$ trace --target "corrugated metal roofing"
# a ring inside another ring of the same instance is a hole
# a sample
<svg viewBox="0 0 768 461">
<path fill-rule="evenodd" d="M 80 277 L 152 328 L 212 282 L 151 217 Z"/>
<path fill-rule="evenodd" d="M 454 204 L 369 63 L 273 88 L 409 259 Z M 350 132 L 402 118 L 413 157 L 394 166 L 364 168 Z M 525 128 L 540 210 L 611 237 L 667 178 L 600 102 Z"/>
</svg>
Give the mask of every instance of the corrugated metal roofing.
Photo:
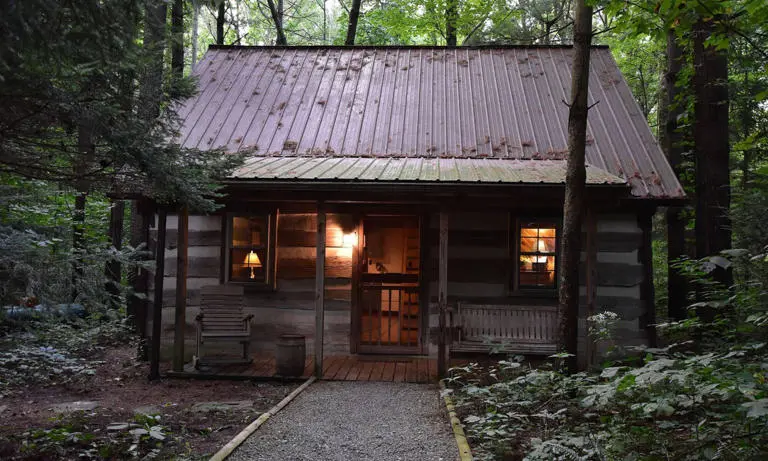
<svg viewBox="0 0 768 461">
<path fill-rule="evenodd" d="M 400 157 L 369 158 L 349 157 L 272 157 L 256 156 L 248 159 L 243 166 L 232 174 L 233 179 L 312 181 L 363 181 L 386 182 L 390 181 L 411 182 L 489 183 L 563 184 L 565 180 L 566 160 L 519 160 L 499 159 Z M 587 164 L 587 184 L 626 185 L 625 180 Z"/>
<path fill-rule="evenodd" d="M 220 148 L 230 152 L 243 151 L 259 156 L 480 158 L 561 160 L 566 157 L 568 108 L 563 101 L 568 99 L 572 50 L 568 47 L 504 47 L 482 48 L 380 47 L 212 47 L 196 67 L 200 92 L 179 108 L 181 145 L 203 149 Z M 590 104 L 598 103 L 589 111 L 587 163 L 628 181 L 634 197 L 683 198 L 682 188 L 656 142 L 642 114 L 608 49 L 593 48 L 590 78 Z"/>
</svg>

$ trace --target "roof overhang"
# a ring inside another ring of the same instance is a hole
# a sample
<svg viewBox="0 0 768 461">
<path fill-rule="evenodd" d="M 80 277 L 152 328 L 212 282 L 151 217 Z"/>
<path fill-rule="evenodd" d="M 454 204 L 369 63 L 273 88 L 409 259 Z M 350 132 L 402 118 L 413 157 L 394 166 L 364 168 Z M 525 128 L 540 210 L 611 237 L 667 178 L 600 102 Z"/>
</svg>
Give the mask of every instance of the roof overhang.
<svg viewBox="0 0 768 461">
<path fill-rule="evenodd" d="M 561 185 L 565 183 L 567 162 L 563 160 L 531 160 L 484 158 L 395 157 L 310 157 L 258 156 L 249 158 L 225 182 L 229 184 L 242 183 L 261 183 L 299 185 L 341 184 L 419 186 L 516 185 Z M 628 187 L 627 180 L 587 164 L 586 169 L 586 182 L 588 186 L 611 186 Z"/>
</svg>

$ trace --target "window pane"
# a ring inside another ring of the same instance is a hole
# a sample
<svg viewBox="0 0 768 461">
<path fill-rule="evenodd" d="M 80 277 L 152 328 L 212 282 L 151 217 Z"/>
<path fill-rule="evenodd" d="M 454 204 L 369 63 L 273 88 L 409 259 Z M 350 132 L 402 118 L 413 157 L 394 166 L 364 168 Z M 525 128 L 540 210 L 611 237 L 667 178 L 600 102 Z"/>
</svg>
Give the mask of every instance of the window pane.
<svg viewBox="0 0 768 461">
<path fill-rule="evenodd" d="M 230 253 L 230 279 L 233 281 L 249 281 L 266 282 L 266 274 L 265 265 L 267 260 L 266 249 L 255 249 L 251 250 L 243 248 L 233 248 Z"/>
<path fill-rule="evenodd" d="M 548 253 L 554 253 L 556 250 L 556 242 L 554 237 L 552 238 L 540 238 L 537 247 L 537 252 Z"/>
<path fill-rule="evenodd" d="M 522 237 L 521 242 L 520 249 L 522 253 L 529 253 L 537 251 L 537 238 L 532 238 Z"/>
<path fill-rule="evenodd" d="M 255 217 L 233 217 L 232 224 L 232 247 L 259 247 L 267 244 L 267 219 L 263 216 Z"/>
</svg>

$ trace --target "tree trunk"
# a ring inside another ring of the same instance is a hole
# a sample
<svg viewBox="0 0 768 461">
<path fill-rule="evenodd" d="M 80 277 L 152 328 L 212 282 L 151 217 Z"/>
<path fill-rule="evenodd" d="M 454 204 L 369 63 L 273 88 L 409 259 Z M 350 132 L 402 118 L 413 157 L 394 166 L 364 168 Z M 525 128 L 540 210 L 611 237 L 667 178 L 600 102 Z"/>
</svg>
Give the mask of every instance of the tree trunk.
<svg viewBox="0 0 768 461">
<path fill-rule="evenodd" d="M 729 153 L 729 135 L 728 64 L 727 53 L 704 43 L 713 34 L 716 20 L 705 21 L 701 20 L 694 25 L 694 69 L 693 82 L 695 119 L 693 130 L 696 161 L 696 257 L 701 258 L 716 254 L 731 247 L 731 235 L 729 214 L 730 200 Z M 717 280 L 730 286 L 731 279 L 729 271 L 717 269 L 714 275 Z"/>
<path fill-rule="evenodd" d="M 753 96 L 754 92 L 749 77 L 749 71 L 745 70 L 743 74 L 743 90 L 745 94 L 741 108 L 741 113 L 742 135 L 745 141 L 751 136 L 754 123 L 754 114 L 755 106 Z M 753 154 L 752 149 L 744 149 L 741 165 L 742 172 L 741 185 L 742 193 L 746 192 L 750 182 L 750 171 Z"/>
<path fill-rule="evenodd" d="M 78 130 L 78 157 L 75 168 L 75 173 L 77 177 L 75 201 L 72 222 L 72 239 L 73 261 L 71 298 L 73 303 L 77 301 L 79 294 L 78 286 L 84 274 L 85 230 L 86 206 L 87 196 L 90 190 L 90 182 L 86 179 L 89 165 L 93 162 L 95 154 L 95 145 L 93 139 L 93 132 L 88 114 L 81 114 Z"/>
<path fill-rule="evenodd" d="M 172 38 L 171 51 L 172 56 L 171 61 L 171 69 L 175 78 L 180 78 L 183 76 L 184 60 L 184 15 L 183 11 L 184 0 L 174 0 L 172 8 L 171 31 Z"/>
<path fill-rule="evenodd" d="M 457 33 L 456 29 L 457 13 L 457 0 L 447 0 L 445 13 L 446 21 L 446 45 L 450 47 L 457 47 Z"/>
<path fill-rule="evenodd" d="M 350 46 L 354 45 L 355 41 L 357 28 L 362 0 L 353 0 L 349 14 L 349 20 L 346 38 L 345 45 Z"/>
<path fill-rule="evenodd" d="M 576 372 L 577 366 L 578 317 L 579 311 L 579 266 L 580 262 L 582 225 L 585 208 L 584 198 L 586 177 L 585 162 L 586 136 L 588 108 L 588 90 L 590 51 L 592 32 L 592 8 L 586 5 L 584 0 L 577 0 L 575 14 L 571 94 L 568 125 L 568 152 L 564 202 L 559 285 L 559 349 L 572 355 L 564 361 L 567 372 Z"/>
<path fill-rule="evenodd" d="M 122 276 L 121 265 L 119 261 L 114 259 L 106 262 L 105 273 L 107 279 L 106 286 L 106 290 L 110 295 L 110 307 L 113 309 L 120 309 L 120 287 Z M 114 248 L 118 250 L 122 249 L 123 226 L 125 207 L 125 202 L 121 200 L 117 200 L 112 203 L 110 211 L 110 220 L 108 232 L 110 242 Z"/>
<path fill-rule="evenodd" d="M 200 9 L 199 0 L 192 0 L 193 6 L 193 15 L 191 35 L 191 66 L 194 71 L 194 67 L 197 61 L 198 43 L 199 33 L 199 21 Z"/>
<path fill-rule="evenodd" d="M 683 137 L 678 127 L 678 120 L 685 110 L 684 103 L 676 101 L 681 91 L 677 85 L 678 76 L 683 66 L 683 50 L 679 43 L 674 30 L 668 30 L 667 35 L 667 69 L 664 79 L 664 95 L 661 102 L 660 115 L 663 126 L 660 134 L 662 146 L 672 167 L 679 179 L 682 177 L 682 169 Z M 667 287 L 668 291 L 668 316 L 674 320 L 681 320 L 687 318 L 687 287 L 685 278 L 679 271 L 669 267 L 670 263 L 686 255 L 685 230 L 685 225 L 681 208 L 668 208 L 666 213 L 668 253 L 667 257 L 668 271 Z"/>
<path fill-rule="evenodd" d="M 224 45 L 224 27 L 226 20 L 225 18 L 226 6 L 225 0 L 219 0 L 218 7 L 216 22 L 216 45 Z"/>
<path fill-rule="evenodd" d="M 276 6 L 273 0 L 267 0 L 268 5 L 273 22 L 275 26 L 276 32 L 276 45 L 287 45 L 287 40 L 283 28 L 283 16 L 282 1 L 278 0 L 280 5 Z"/>
<path fill-rule="evenodd" d="M 165 28 L 167 12 L 166 3 L 162 0 L 147 0 L 144 33 L 144 47 L 149 59 L 140 87 L 138 111 L 140 116 L 147 121 L 153 120 L 159 116 L 162 93 L 163 71 L 163 59 L 165 44 Z"/>
<path fill-rule="evenodd" d="M 146 297 L 149 285 L 149 272 L 145 269 L 137 269 L 129 272 L 128 277 L 134 294 L 129 297 L 127 311 L 128 317 L 140 339 L 140 343 L 137 353 L 139 360 L 147 360 L 148 351 L 146 346 L 147 330 L 147 306 Z M 130 245 L 135 248 L 148 243 L 150 220 L 144 204 L 134 199 L 131 203 L 131 216 Z"/>
</svg>

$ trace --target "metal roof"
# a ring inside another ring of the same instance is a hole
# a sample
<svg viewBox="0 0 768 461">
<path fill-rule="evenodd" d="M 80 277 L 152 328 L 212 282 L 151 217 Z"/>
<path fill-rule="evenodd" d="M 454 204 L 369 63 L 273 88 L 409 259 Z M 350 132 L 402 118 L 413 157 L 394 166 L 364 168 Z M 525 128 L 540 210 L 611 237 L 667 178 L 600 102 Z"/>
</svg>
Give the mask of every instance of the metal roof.
<svg viewBox="0 0 768 461">
<path fill-rule="evenodd" d="M 287 156 L 291 157 L 356 158 L 355 165 L 365 161 L 359 157 L 391 157 L 562 160 L 567 156 L 567 95 L 570 91 L 572 49 L 567 47 L 211 47 L 194 71 L 199 78 L 199 93 L 177 110 L 181 121 L 179 141 L 184 147 L 242 152 L 264 157 Z M 683 190 L 656 142 L 642 114 L 608 49 L 592 48 L 589 104 L 597 103 L 589 112 L 587 163 L 629 182 L 633 196 L 651 198 L 683 198 Z M 475 173 L 457 168 L 454 174 L 470 176 Z M 520 165 L 544 165 L 526 161 Z M 403 159 L 391 162 L 407 164 Z M 308 161 L 293 160 L 297 165 Z"/>
<path fill-rule="evenodd" d="M 457 158 L 393 157 L 362 158 L 358 157 L 269 157 L 259 156 L 250 158 L 231 177 L 239 180 L 316 181 L 387 182 L 391 181 L 410 182 L 487 183 L 563 184 L 565 180 L 566 160 L 524 160 Z M 587 184 L 627 185 L 625 180 L 587 164 Z"/>
</svg>

